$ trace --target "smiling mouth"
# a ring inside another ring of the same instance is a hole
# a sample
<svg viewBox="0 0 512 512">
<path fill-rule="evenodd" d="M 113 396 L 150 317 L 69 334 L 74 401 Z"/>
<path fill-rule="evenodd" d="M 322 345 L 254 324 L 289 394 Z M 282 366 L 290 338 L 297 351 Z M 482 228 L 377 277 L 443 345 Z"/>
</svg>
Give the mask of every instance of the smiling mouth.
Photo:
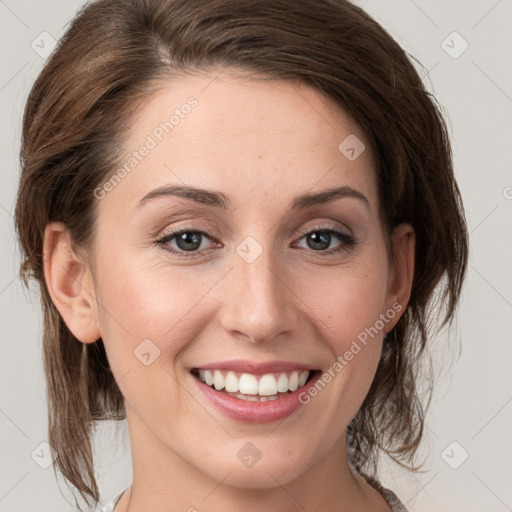
<svg viewBox="0 0 512 512">
<path fill-rule="evenodd" d="M 206 369 L 194 368 L 191 372 L 194 377 L 216 391 L 244 401 L 261 402 L 278 400 L 292 393 L 305 386 L 320 370 L 303 370 L 269 373 L 261 375 L 257 375 L 249 373 L 241 373 L 216 369 Z"/>
</svg>

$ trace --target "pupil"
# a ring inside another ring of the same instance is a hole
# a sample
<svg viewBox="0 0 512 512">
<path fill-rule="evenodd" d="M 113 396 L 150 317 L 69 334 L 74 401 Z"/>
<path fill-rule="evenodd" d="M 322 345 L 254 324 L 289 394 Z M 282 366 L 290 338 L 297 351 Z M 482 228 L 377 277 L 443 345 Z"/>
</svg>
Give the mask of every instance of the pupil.
<svg viewBox="0 0 512 512">
<path fill-rule="evenodd" d="M 186 232 L 178 235 L 177 240 L 177 244 L 180 249 L 186 251 L 191 251 L 195 250 L 200 247 L 201 238 L 201 234 L 195 233 Z"/>
<path fill-rule="evenodd" d="M 320 249 L 325 249 L 329 247 L 331 239 L 331 235 L 326 232 L 312 232 L 308 238 L 308 244 L 309 248 L 317 250 Z"/>
</svg>

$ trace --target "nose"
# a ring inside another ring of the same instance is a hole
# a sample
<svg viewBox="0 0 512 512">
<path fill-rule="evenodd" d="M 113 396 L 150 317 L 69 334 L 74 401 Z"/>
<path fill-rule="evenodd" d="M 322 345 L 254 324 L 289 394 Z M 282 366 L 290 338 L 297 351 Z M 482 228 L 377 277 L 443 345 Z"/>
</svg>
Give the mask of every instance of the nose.
<svg viewBox="0 0 512 512">
<path fill-rule="evenodd" d="M 261 344 L 272 342 L 276 337 L 288 334 L 298 325 L 297 304 L 298 297 L 293 293 L 293 286 L 289 276 L 283 268 L 283 264 L 278 262 L 271 249 L 260 247 L 264 250 L 253 260 L 245 257 L 243 251 L 238 252 L 233 255 L 234 267 L 230 273 L 223 292 L 223 306 L 221 314 L 221 323 L 226 332 L 239 339 Z M 250 246 L 251 251 L 255 250 L 255 246 Z"/>
</svg>

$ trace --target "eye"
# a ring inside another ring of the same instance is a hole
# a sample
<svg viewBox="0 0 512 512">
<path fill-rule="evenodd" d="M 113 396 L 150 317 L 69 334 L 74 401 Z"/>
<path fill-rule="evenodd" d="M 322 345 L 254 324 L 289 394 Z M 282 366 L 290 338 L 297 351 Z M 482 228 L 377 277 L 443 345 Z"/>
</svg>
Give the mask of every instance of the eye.
<svg viewBox="0 0 512 512">
<path fill-rule="evenodd" d="M 332 253 L 349 248 L 355 245 L 356 241 L 353 236 L 338 229 L 333 227 L 323 228 L 311 230 L 301 237 L 300 241 L 305 239 L 306 247 L 297 244 L 297 246 L 319 252 Z M 338 242 L 334 249 L 330 244 Z"/>
<path fill-rule="evenodd" d="M 160 246 L 165 250 L 180 257 L 190 257 L 197 256 L 216 245 L 223 245 L 214 241 L 212 237 L 206 231 L 190 228 L 183 228 L 166 234 L 155 243 Z M 304 233 L 297 243 L 293 244 L 294 247 L 308 249 L 328 255 L 342 250 L 346 250 L 356 244 L 356 240 L 353 236 L 334 227 L 322 228 L 316 228 Z M 303 239 L 306 245 L 300 245 Z"/>
<path fill-rule="evenodd" d="M 213 242 L 208 233 L 201 230 L 185 229 L 180 229 L 180 230 L 167 234 L 156 242 L 159 245 L 163 246 L 164 249 L 171 253 L 186 257 L 191 256 L 195 253 L 208 249 L 207 239 Z"/>
</svg>

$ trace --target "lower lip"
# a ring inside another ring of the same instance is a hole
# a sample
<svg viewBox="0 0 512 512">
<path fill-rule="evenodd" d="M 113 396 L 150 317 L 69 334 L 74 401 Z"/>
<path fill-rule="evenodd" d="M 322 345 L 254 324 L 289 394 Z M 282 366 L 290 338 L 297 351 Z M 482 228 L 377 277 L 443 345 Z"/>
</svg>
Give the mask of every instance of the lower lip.
<svg viewBox="0 0 512 512">
<path fill-rule="evenodd" d="M 212 404 L 227 416 L 238 421 L 249 423 L 268 423 L 281 420 L 289 416 L 297 410 L 302 404 L 299 400 L 299 395 L 307 391 L 309 387 L 313 386 L 320 375 L 314 375 L 312 379 L 304 386 L 293 392 L 279 399 L 265 402 L 247 401 L 233 397 L 222 392 L 219 392 L 192 376 L 193 379 L 197 384 L 200 390 Z"/>
</svg>

